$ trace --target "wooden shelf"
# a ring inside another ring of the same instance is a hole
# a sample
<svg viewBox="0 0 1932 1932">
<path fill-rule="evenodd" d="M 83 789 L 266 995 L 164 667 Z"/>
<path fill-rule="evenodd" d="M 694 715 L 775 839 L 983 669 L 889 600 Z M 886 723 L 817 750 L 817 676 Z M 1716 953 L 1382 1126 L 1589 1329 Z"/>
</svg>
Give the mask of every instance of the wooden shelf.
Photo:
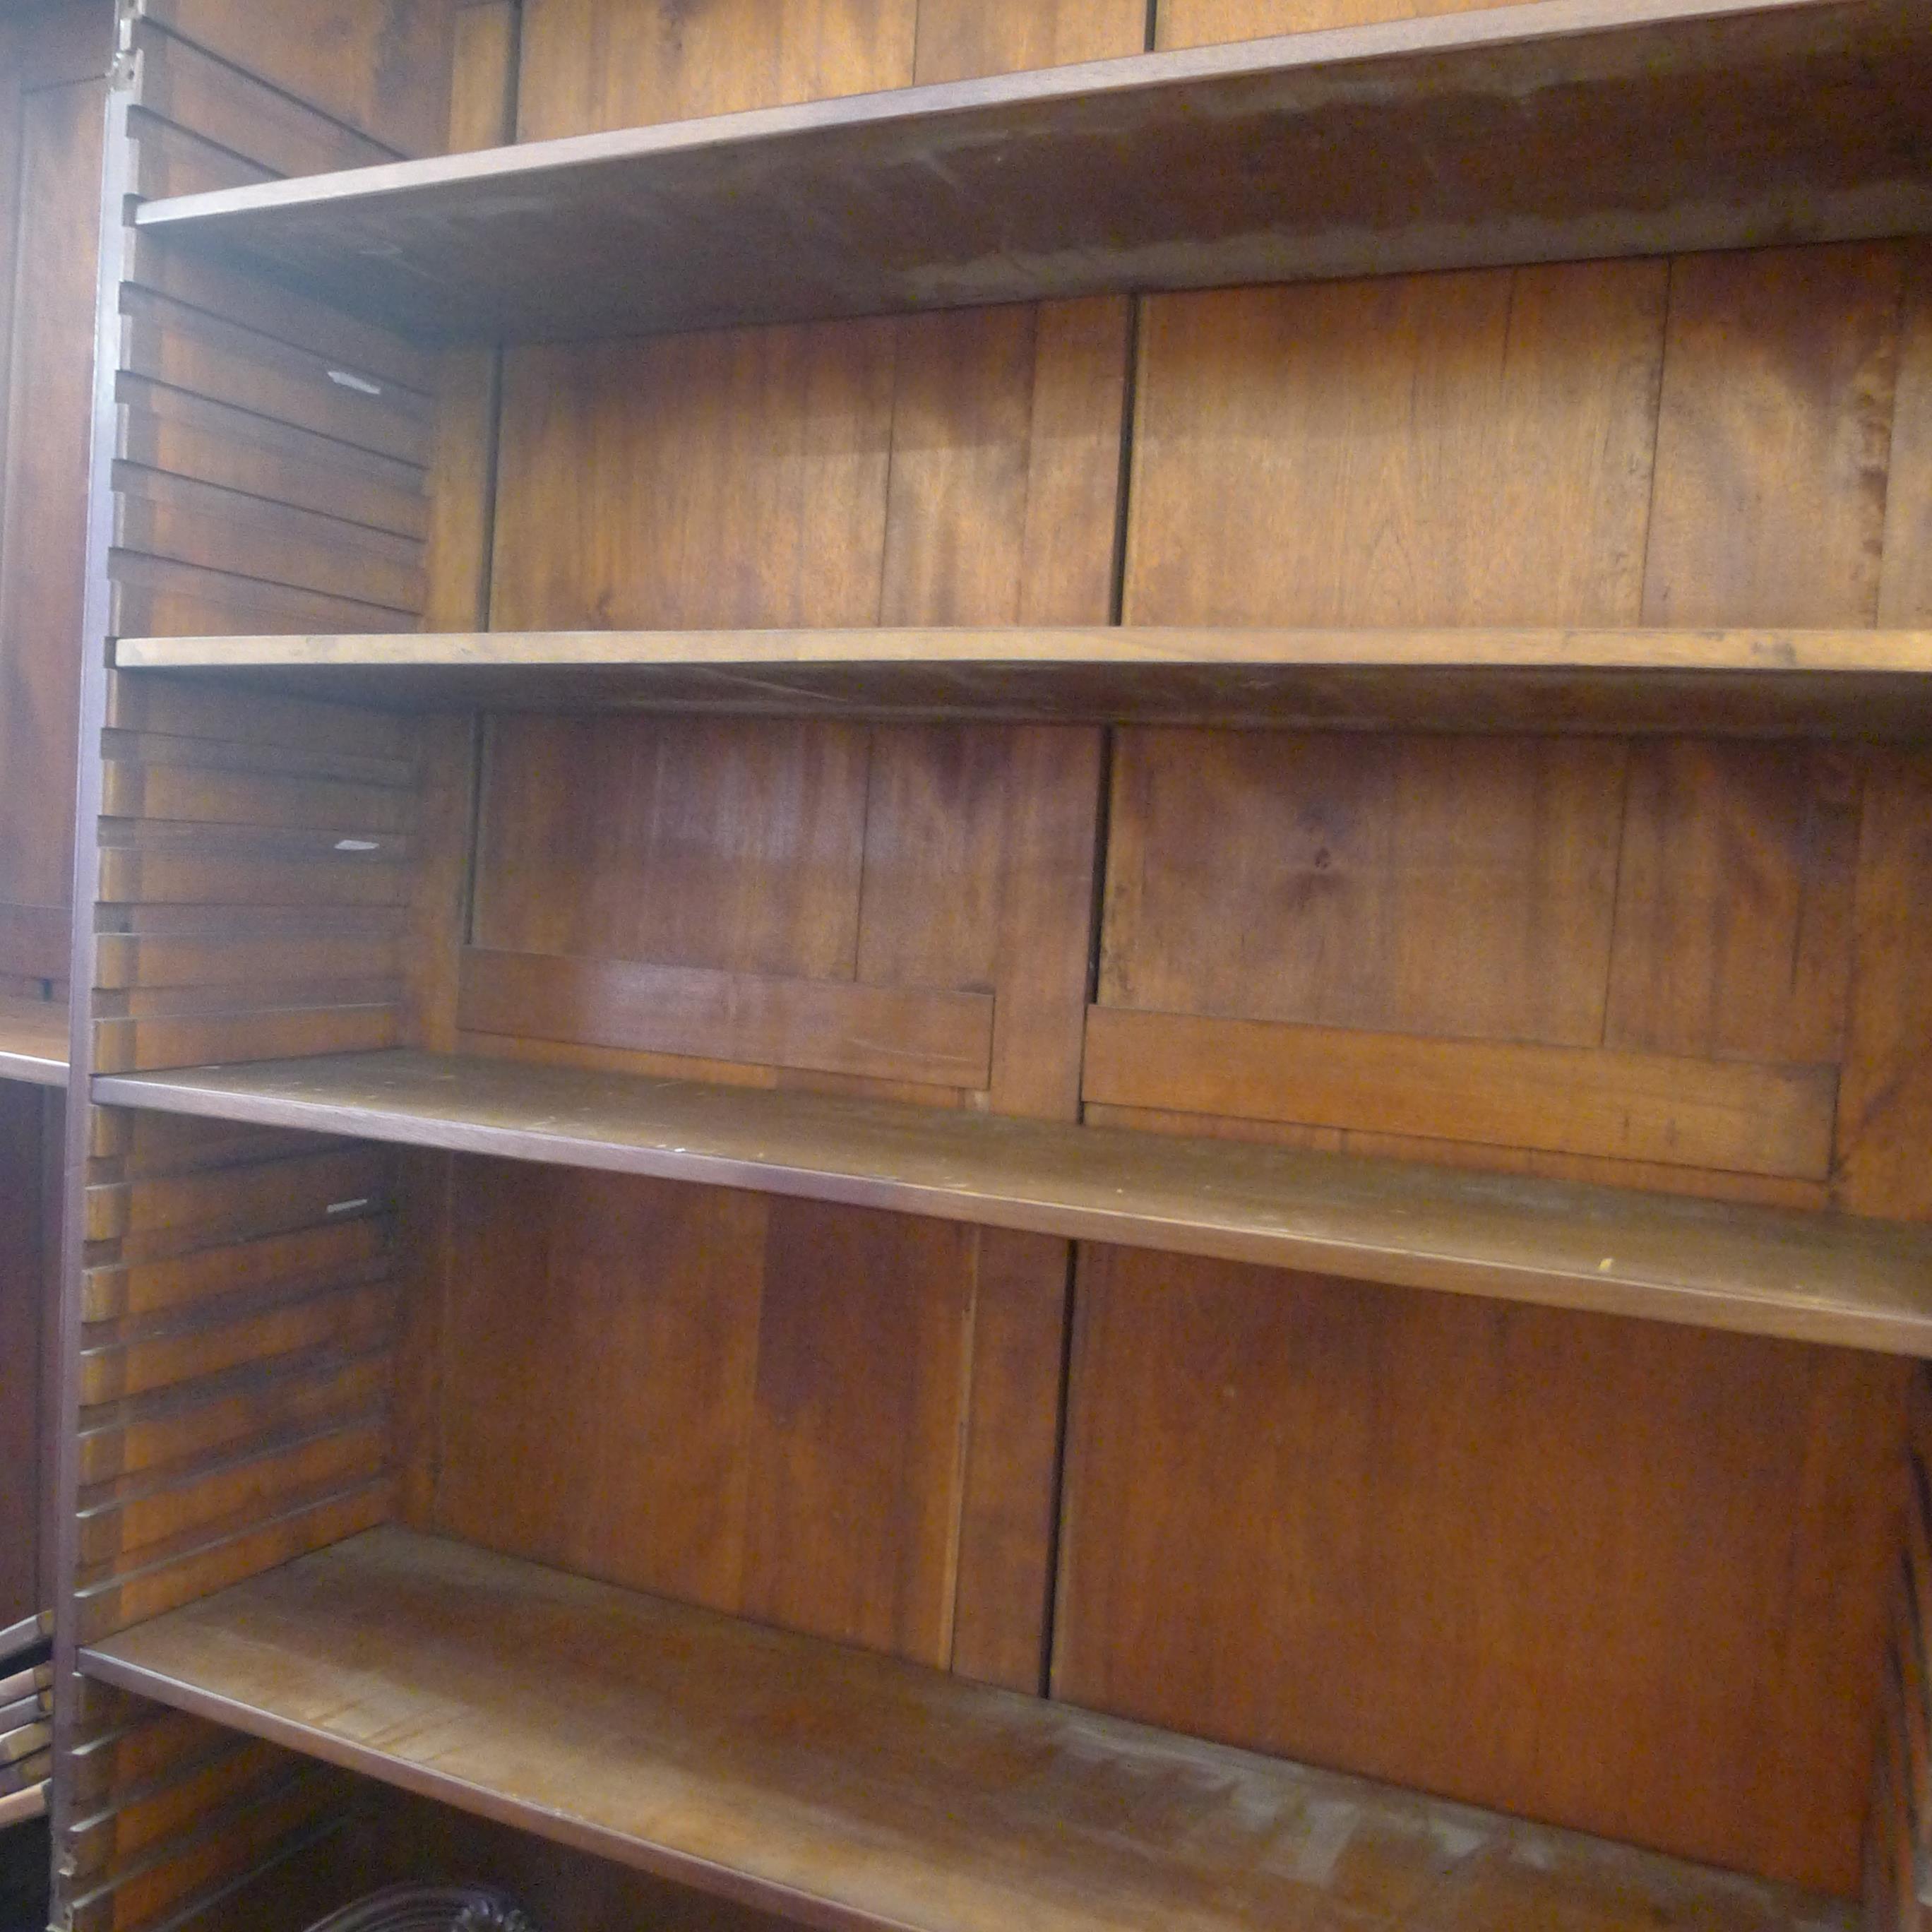
<svg viewBox="0 0 1932 1932">
<path fill-rule="evenodd" d="M 502 1060 L 394 1052 L 97 1078 L 96 1102 L 802 1196 L 1008 1228 L 1314 1271 L 1358 1280 L 1591 1310 L 1932 1357 L 1932 1229 L 1247 1144 L 1072 1126 L 790 1092 L 674 1082 Z"/>
<path fill-rule="evenodd" d="M 1570 1924 L 1703 1932 L 1822 1932 L 1856 1922 L 1850 1906 L 1355 1780 L 1182 1738 L 598 1584 L 453 1543 L 385 1528 L 333 1546 L 82 1651 L 83 1670 L 124 1689 L 550 1838 L 822 1928 L 933 1928 L 933 1932 L 1224 1932 L 1287 1925 L 1352 1932 Z"/>
<path fill-rule="evenodd" d="M 0 994 L 0 1079 L 62 1088 L 68 1084 L 69 1054 L 69 1014 L 66 1003 L 34 1000 Z"/>
<path fill-rule="evenodd" d="M 1932 632 L 1468 629 L 1375 631 L 1094 627 L 460 634 L 122 639 L 116 649 L 122 670 L 212 673 L 286 693 L 408 708 L 611 709 L 897 718 L 1109 718 L 1240 725 L 1396 726 L 1910 736 L 1932 732 Z"/>
<path fill-rule="evenodd" d="M 1539 3 L 1157 54 L 583 136 L 157 201 L 139 211 L 140 228 L 239 256 L 350 310 L 428 339 L 579 338 L 1164 288 L 1896 234 L 1932 229 L 1932 16 L 1919 0 L 1538 0 Z"/>
</svg>

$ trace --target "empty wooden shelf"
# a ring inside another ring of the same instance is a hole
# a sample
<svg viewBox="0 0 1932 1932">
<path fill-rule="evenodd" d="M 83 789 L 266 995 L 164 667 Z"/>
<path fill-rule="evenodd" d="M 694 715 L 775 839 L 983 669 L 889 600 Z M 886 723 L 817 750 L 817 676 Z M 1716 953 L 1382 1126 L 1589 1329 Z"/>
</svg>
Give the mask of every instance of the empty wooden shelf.
<svg viewBox="0 0 1932 1932">
<path fill-rule="evenodd" d="M 0 1078 L 58 1088 L 67 1084 L 69 1053 L 68 1010 L 65 1004 L 0 995 Z"/>
<path fill-rule="evenodd" d="M 100 1102 L 770 1192 L 1012 1229 L 1332 1274 L 1360 1280 L 1595 1310 L 1932 1356 L 1932 1232 L 1840 1216 L 1801 1214 L 1420 1166 L 782 1091 L 652 1079 L 480 1058 L 393 1052 L 98 1078 Z"/>
<path fill-rule="evenodd" d="M 1093 626 L 669 632 L 610 632 L 125 638 L 116 647 L 122 670 L 212 673 L 270 691 L 400 707 L 652 710 L 837 716 L 1132 720 L 1246 725 L 1423 726 L 1440 729 L 1556 729 L 1768 734 L 1801 730 L 1905 737 L 1932 729 L 1932 632 L 1627 630 L 1234 630 Z"/>
<path fill-rule="evenodd" d="M 574 337 L 844 316 L 1080 294 L 1900 233 L 1932 225 L 1932 19 L 1912 0 L 1540 0 L 1542 3 L 1138 56 L 572 138 L 159 200 L 140 212 L 142 230 L 218 249 L 368 316 L 427 338 Z"/>
<path fill-rule="evenodd" d="M 1046 1932 L 1225 1932 L 1285 1925 L 1372 1932 L 1610 1922 L 1706 1932 L 1816 1932 L 1853 1923 L 1850 1910 L 1828 1900 L 962 1682 L 889 1659 L 694 1610 L 439 1539 L 384 1528 L 310 1556 L 84 1650 L 82 1667 L 109 1683 L 558 1840 L 824 1928 L 999 1932 L 1022 1924 Z"/>
</svg>

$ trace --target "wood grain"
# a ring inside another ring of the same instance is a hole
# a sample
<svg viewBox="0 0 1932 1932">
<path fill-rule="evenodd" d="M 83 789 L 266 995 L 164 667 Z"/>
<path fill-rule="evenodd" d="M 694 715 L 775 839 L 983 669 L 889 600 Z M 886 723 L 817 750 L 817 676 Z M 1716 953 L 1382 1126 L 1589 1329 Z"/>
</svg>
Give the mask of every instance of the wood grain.
<svg viewBox="0 0 1932 1932">
<path fill-rule="evenodd" d="M 392 153 L 433 154 L 441 151 L 446 122 L 452 0 L 435 0 L 398 12 L 382 0 L 327 0 L 295 16 L 261 22 L 244 0 L 157 0 L 147 9 L 149 19 L 278 90 L 386 146 Z"/>
<path fill-rule="evenodd" d="M 1660 623 L 1870 623 L 1876 616 L 1886 510 L 1886 475 L 1898 364 L 1902 254 L 1893 244 L 1829 249 L 1769 250 L 1686 258 L 1672 266 L 1670 322 L 1643 599 L 1644 619 Z"/>
<path fill-rule="evenodd" d="M 445 1530 L 508 1552 L 760 1619 L 943 1664 L 950 1649 L 953 1567 L 976 1237 L 972 1229 L 616 1177 L 466 1162 L 458 1171 L 454 1246 L 440 1378 L 436 1523 Z"/>
<path fill-rule="evenodd" d="M 1102 1248 L 1082 1251 L 1054 1682 L 1060 1697 L 1843 1892 L 1855 1888 L 1886 1582 L 1895 1560 L 1904 1371 L 1873 1358 L 1733 1336 L 1682 1336 L 1574 1312 L 1473 1307 L 1435 1297 Z"/>
<path fill-rule="evenodd" d="M 353 183 L 274 183 L 142 206 L 137 222 L 194 237 L 362 314 L 442 339 L 584 338 L 1124 292 L 1499 265 L 1535 256 L 1581 260 L 1922 231 L 1929 190 L 1916 161 L 1931 52 L 1918 9 L 1889 0 L 1790 14 L 1739 0 L 1670 0 L 1634 19 L 1619 0 L 1557 0 L 1048 70 L 902 88 L 915 50 L 910 5 L 799 0 L 803 32 L 770 31 L 774 0 L 734 0 L 698 10 L 622 9 L 623 36 L 578 40 L 554 91 L 526 62 L 524 133 L 694 111 L 700 118 L 366 171 Z M 584 19 L 587 0 L 549 0 L 560 42 Z M 800 104 L 719 114 L 762 94 Z"/>
<path fill-rule="evenodd" d="M 1512 0 L 1157 0 L 1156 45 L 1162 48 L 1188 46 L 1273 34 L 1313 31 L 1456 12 L 1484 6 L 1512 4 Z"/>
<path fill-rule="evenodd" d="M 474 705 L 497 712 L 648 709 L 659 714 L 793 715 L 850 722 L 1031 720 L 1446 730 L 1910 739 L 1924 736 L 1932 700 L 1932 644 L 1927 632 L 1412 629 L 1262 629 L 1173 626 L 1038 627 L 1029 625 L 651 632 L 586 631 L 121 637 L 116 660 L 122 669 L 219 671 L 253 689 L 405 710 Z M 1095 518 L 1072 506 L 1030 515 L 1021 599 L 1067 598 L 1070 615 L 1109 602 L 1102 546 L 1073 536 Z M 136 585 L 124 559 L 122 608 L 130 621 L 146 608 L 189 609 L 183 592 L 155 583 L 152 565 Z M 468 562 L 448 551 L 460 583 L 447 614 L 472 615 L 476 591 Z M 1060 494 L 1044 463 L 1028 487 L 1030 506 Z M 1072 466 L 1090 484 L 1096 467 L 1083 457 Z"/>
<path fill-rule="evenodd" d="M 67 1085 L 69 1046 L 68 1007 L 64 1002 L 0 995 L 0 1080 L 50 1087 Z"/>
<path fill-rule="evenodd" d="M 102 1078 L 98 1101 L 735 1188 L 1046 1234 L 1346 1274 L 1354 1278 L 1574 1306 L 1877 1348 L 1922 1349 L 1925 1340 L 1925 1237 L 1889 1222 L 1831 1217 L 1206 1139 L 1192 1140 L 789 1091 L 646 1080 L 532 1064 L 398 1053 Z"/>
<path fill-rule="evenodd" d="M 1932 1180 L 1924 1150 L 1932 1142 L 1932 1056 L 1919 1018 L 1932 996 L 1932 964 L 1926 946 L 1924 910 L 1932 891 L 1932 771 L 1922 753 L 1885 758 L 1875 763 L 1870 777 L 1860 853 L 1850 1024 L 1837 1132 L 1837 1192 L 1848 1208 L 1916 1220 L 1932 1218 Z"/>
<path fill-rule="evenodd" d="M 1528 1144 L 1622 1160 L 1649 1160 L 1821 1180 L 1828 1174 L 1838 1076 L 1832 1065 L 1763 1064 L 1580 1048 L 1444 1040 L 1095 1006 L 1090 1010 L 1082 1092 L 1092 1102 L 1492 1144 L 1506 1148 Z"/>
<path fill-rule="evenodd" d="M 458 1024 L 466 1031 L 562 1039 L 592 1044 L 786 1066 L 978 1090 L 989 1084 L 994 1004 L 987 996 L 817 980 L 471 950 L 464 953 Z"/>
<path fill-rule="evenodd" d="M 1258 1927 L 1346 1908 L 1367 1931 L 1573 1920 L 1618 1927 L 1678 1912 L 1727 1932 L 1851 1923 L 1828 1903 L 1658 1862 L 1630 1852 L 1084 1715 L 880 1658 L 676 1607 L 434 1540 L 388 1530 L 327 1552 L 86 1654 L 89 1671 L 590 1851 L 821 1928 L 996 1925 L 1019 1912 L 1053 1930 Z M 530 1697 L 525 1660 L 533 1646 L 552 1659 L 541 1700 Z M 1118 1818 L 1130 1803 L 1136 1843 L 1124 1846 Z M 1444 1874 L 1442 1834 L 1462 1849 Z"/>
<path fill-rule="evenodd" d="M 1463 1037 L 1594 1046 L 1602 1036 L 1628 753 L 1616 742 L 1127 731 L 1116 736 L 1099 997 L 1100 1004 Z"/>
<path fill-rule="evenodd" d="M 1124 615 L 1130 623 L 1335 625 L 1620 625 L 1638 619 L 1667 278 L 1661 262 L 1593 263 L 1150 298 L 1143 326 Z"/>
<path fill-rule="evenodd" d="M 1932 248 L 1922 242 L 1906 254 L 1898 369 L 1888 472 L 1883 565 L 1877 618 L 1881 625 L 1910 622 L 1912 612 L 1932 611 Z"/>
<path fill-rule="evenodd" d="M 1623 820 L 1604 1042 L 1612 1048 L 1724 1059 L 1839 1063 L 1844 1052 L 1864 776 L 1857 758 L 1802 746 L 1756 748 L 1680 741 L 1641 746 L 1632 752 Z"/>
</svg>

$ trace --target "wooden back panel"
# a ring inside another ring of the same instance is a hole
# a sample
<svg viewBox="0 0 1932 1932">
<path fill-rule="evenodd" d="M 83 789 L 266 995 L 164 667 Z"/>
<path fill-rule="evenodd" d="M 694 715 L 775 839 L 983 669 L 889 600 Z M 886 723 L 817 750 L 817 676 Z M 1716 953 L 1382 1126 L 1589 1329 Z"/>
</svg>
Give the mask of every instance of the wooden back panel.
<svg viewBox="0 0 1932 1932">
<path fill-rule="evenodd" d="M 1197 46 L 1270 34 L 1340 28 L 1459 13 L 1512 4 L 1514 0 L 1154 0 L 1155 45 L 1163 49 Z"/>
<path fill-rule="evenodd" d="M 75 781 L 93 306 L 105 84 L 112 36 L 112 4 L 40 5 L 0 20 L 0 992 L 66 980 L 74 849 L 71 802 Z"/>
<path fill-rule="evenodd" d="M 1900 1436 L 1908 1364 L 1874 1356 L 1099 1247 L 1084 1251 L 1079 1280 L 1053 1688 L 1072 1701 L 1833 1892 L 1856 1880 L 1886 1592 L 1897 1548 Z"/>
<path fill-rule="evenodd" d="M 1059 1694 L 1843 1892 L 1853 1888 L 1880 1688 L 1880 1612 L 1896 1531 L 1905 1371 L 1876 1360 L 1096 1250 L 1080 1272 L 1054 1687 Z M 1922 754 L 1663 740 L 1319 736 L 1132 730 L 1115 734 L 1100 957 L 1082 1073 L 1088 1119 L 1902 1216 L 1926 1213 L 1927 1060 L 1893 1017 L 1932 970 L 1923 917 L 1932 767 Z M 1894 501 L 1924 494 L 1926 256 L 1916 246 L 1876 244 L 1150 298 L 1143 308 L 1124 602 L 1132 621 L 1366 624 L 1871 622 L 1913 604 L 1922 560 Z M 1138 1444 L 1174 1445 L 1151 1469 Z"/>
<path fill-rule="evenodd" d="M 1042 1683 L 1068 1262 L 1065 1244 L 701 1190 L 458 1163 L 453 1180 L 457 1240 L 441 1330 L 433 1485 L 423 1520 L 500 1547 L 1033 1690 Z M 1098 730 L 500 718 L 490 721 L 482 781 L 474 904 L 456 1011 L 459 1043 L 482 1051 L 1070 1118 L 1075 1112 L 1102 788 Z M 639 624 L 1105 622 L 1112 615 L 1128 344 L 1128 306 L 1108 300 L 889 322 L 511 352 L 506 358 L 487 619 L 499 628 Z M 544 2 L 525 9 L 518 98 L 522 138 L 1140 47 L 1143 8 L 721 9 L 692 13 Z M 534 1333 L 524 1318 L 536 1294 L 562 1316 Z"/>
<path fill-rule="evenodd" d="M 1137 52 L 1144 49 L 1148 12 L 1143 0 L 730 0 L 698 8 L 622 0 L 526 0 L 517 138 L 530 140 Z"/>
</svg>

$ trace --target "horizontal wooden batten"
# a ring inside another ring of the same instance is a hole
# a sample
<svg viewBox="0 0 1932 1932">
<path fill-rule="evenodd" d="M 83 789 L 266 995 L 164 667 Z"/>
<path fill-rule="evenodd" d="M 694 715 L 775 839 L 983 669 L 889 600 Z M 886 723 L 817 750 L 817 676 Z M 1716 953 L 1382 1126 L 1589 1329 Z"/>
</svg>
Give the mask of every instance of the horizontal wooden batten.
<svg viewBox="0 0 1932 1932">
<path fill-rule="evenodd" d="M 426 338 L 584 337 L 1204 285 L 1900 233 L 1932 224 L 1924 143 L 1932 110 L 1932 26 L 1917 0 L 1536 0 L 1534 4 L 1151 54 L 580 136 L 152 202 L 138 212 L 141 226 L 249 260 L 355 313 Z"/>
<path fill-rule="evenodd" d="M 1691 1922 L 1714 1932 L 1849 1928 L 1852 1910 L 1832 1901 L 992 1688 L 890 1658 L 684 1607 L 443 1540 L 388 1528 L 322 1552 L 84 1651 L 82 1670 L 112 1684 L 542 1835 L 819 1928 L 976 1932 L 1024 1924 L 1045 1932 L 1216 1932 L 1360 1919 L 1357 1900 L 1400 1898 L 1415 1923 L 1454 1907 L 1457 1924 Z"/>
<path fill-rule="evenodd" d="M 1088 1011 L 1082 1098 L 1094 1103 L 1516 1147 L 1535 1144 L 1570 1154 L 1818 1180 L 1829 1173 L 1838 1078 L 1834 1066 L 1774 1065 L 1510 1042 L 1453 1040 L 1096 1006 Z"/>
<path fill-rule="evenodd" d="M 889 987 L 616 961 L 470 950 L 463 955 L 458 1022 L 463 1030 L 803 1069 L 980 1090 L 991 1078 L 994 1000 L 986 994 Z"/>
<path fill-rule="evenodd" d="M 68 1084 L 69 1059 L 69 1012 L 65 1002 L 37 1000 L 0 994 L 0 1078 L 44 1086 L 64 1087 Z"/>
<path fill-rule="evenodd" d="M 1777 734 L 1819 732 L 1899 738 L 1932 732 L 1932 632 L 1624 629 L 1294 629 L 1092 626 L 122 638 L 116 652 L 122 670 L 214 671 L 279 692 L 400 708 L 641 709 L 669 712 L 1055 720 L 1101 718 L 1211 724 Z"/>
<path fill-rule="evenodd" d="M 1358 1280 L 1542 1303 L 1932 1356 L 1932 1232 L 1844 1216 L 1799 1214 L 1426 1166 L 806 1094 L 653 1079 L 469 1058 L 403 1052 L 98 1079 L 97 1102 L 823 1199 L 957 1221 L 1324 1273 Z"/>
</svg>

